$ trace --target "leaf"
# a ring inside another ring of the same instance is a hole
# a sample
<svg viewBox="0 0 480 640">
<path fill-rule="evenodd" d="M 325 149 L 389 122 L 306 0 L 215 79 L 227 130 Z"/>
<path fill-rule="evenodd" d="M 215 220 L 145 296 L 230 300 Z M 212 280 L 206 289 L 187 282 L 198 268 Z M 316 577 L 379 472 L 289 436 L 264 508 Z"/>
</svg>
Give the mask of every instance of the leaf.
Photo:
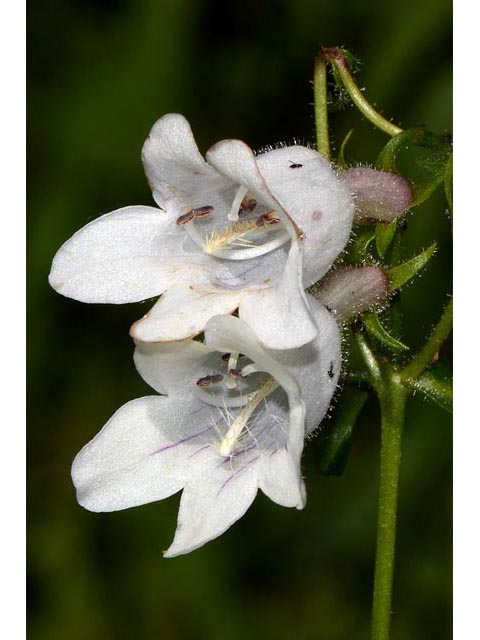
<svg viewBox="0 0 480 640">
<path fill-rule="evenodd" d="M 415 380 L 409 382 L 409 386 L 413 389 L 420 392 L 426 397 L 432 400 L 447 412 L 453 413 L 453 378 L 451 370 L 445 365 L 438 363 L 429 368 Z"/>
<path fill-rule="evenodd" d="M 342 393 L 336 407 L 333 419 L 325 430 L 321 432 L 320 454 L 318 460 L 321 472 L 325 475 L 335 475 L 339 476 L 343 473 L 351 447 L 351 438 L 354 425 L 369 395 L 368 391 L 361 390 L 357 388 L 346 386 Z"/>
<path fill-rule="evenodd" d="M 390 279 L 390 292 L 397 290 L 417 274 L 428 262 L 435 252 L 437 246 L 435 241 L 429 248 L 413 258 L 397 266 L 393 267 L 387 270 L 387 274 Z"/>
<path fill-rule="evenodd" d="M 444 181 L 448 164 L 452 153 L 450 137 L 438 135 L 422 127 L 417 127 L 403 132 L 392 138 L 381 151 L 377 159 L 377 167 L 384 171 L 400 173 L 412 183 L 413 198 L 412 207 L 416 206 L 428 199 L 435 189 Z M 397 162 L 400 158 L 409 161 L 411 176 L 398 171 Z"/>
<path fill-rule="evenodd" d="M 368 332 L 380 342 L 395 351 L 408 351 L 409 347 L 398 340 L 388 333 L 382 325 L 376 313 L 374 312 L 363 314 L 362 320 L 366 327 Z"/>
<path fill-rule="evenodd" d="M 346 167 L 346 163 L 344 157 L 344 155 L 345 149 L 355 129 L 351 129 L 346 135 L 341 145 L 338 156 L 337 161 L 337 166 L 342 169 Z"/>
<path fill-rule="evenodd" d="M 378 254 L 382 258 L 384 257 L 389 247 L 395 236 L 397 228 L 397 220 L 392 221 L 394 222 L 388 223 L 379 222 L 376 224 L 375 235 L 376 245 Z"/>
</svg>

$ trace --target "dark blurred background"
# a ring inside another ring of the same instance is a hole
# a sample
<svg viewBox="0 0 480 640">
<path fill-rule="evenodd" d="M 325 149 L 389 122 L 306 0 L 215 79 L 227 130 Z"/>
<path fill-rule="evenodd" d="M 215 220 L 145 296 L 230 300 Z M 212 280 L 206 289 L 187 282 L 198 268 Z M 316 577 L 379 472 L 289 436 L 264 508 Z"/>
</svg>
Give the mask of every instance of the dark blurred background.
<svg viewBox="0 0 480 640">
<path fill-rule="evenodd" d="M 180 112 L 190 120 L 201 150 L 223 137 L 240 137 L 256 148 L 282 140 L 314 142 L 311 76 L 314 56 L 321 45 L 346 45 L 361 59 L 358 81 L 371 101 L 403 127 L 425 124 L 441 134 L 451 129 L 451 5 L 447 0 L 343 0 L 245 0 L 238 2 L 215 0 L 32 0 L 29 4 L 29 364 L 29 623 L 31 640 L 232 639 L 254 638 L 343 640 L 368 638 L 375 537 L 379 434 L 376 402 L 369 402 L 356 429 L 349 464 L 341 479 L 320 476 L 315 439 L 308 446 L 303 460 L 309 499 L 304 512 L 280 508 L 260 494 L 246 516 L 222 537 L 190 555 L 168 561 L 161 556 L 173 537 L 179 497 L 114 514 L 92 514 L 78 507 L 69 475 L 72 458 L 119 406 L 150 391 L 134 372 L 128 326 L 148 309 L 146 305 L 85 305 L 61 297 L 48 287 L 47 276 L 54 252 L 74 231 L 102 213 L 129 204 L 153 204 L 140 161 L 141 145 L 155 119 L 170 111 Z M 451 417 L 417 397 L 409 401 L 401 479 L 393 638 L 415 640 L 451 637 Z M 408 343 L 418 346 L 439 314 L 450 287 L 450 236 L 443 195 L 439 193 L 411 217 L 405 238 L 410 254 L 438 239 L 439 252 L 421 278 L 403 293 Z M 387 136 L 375 131 L 352 107 L 332 115 L 333 136 L 337 147 L 351 126 L 356 129 L 346 155 L 364 163 L 373 162 Z"/>
</svg>

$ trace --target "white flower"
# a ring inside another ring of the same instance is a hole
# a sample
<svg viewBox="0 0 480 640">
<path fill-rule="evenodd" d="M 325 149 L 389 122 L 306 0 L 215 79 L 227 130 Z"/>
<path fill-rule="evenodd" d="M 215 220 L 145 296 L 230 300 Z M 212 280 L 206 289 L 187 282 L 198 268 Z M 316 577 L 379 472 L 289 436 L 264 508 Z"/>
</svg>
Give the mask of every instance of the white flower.
<svg viewBox="0 0 480 640">
<path fill-rule="evenodd" d="M 339 322 L 349 321 L 358 315 L 385 301 L 389 292 L 389 280 L 384 270 L 378 266 L 355 267 L 349 266 L 330 271 L 328 275 L 308 291 L 332 312 Z"/>
<path fill-rule="evenodd" d="M 254 499 L 259 487 L 270 499 L 281 505 L 301 509 L 305 503 L 305 490 L 300 467 L 304 438 L 316 428 L 325 415 L 336 387 L 341 364 L 340 333 L 336 321 L 320 303 L 308 297 L 319 330 L 315 340 L 299 349 L 279 352 L 265 350 L 247 324 L 238 318 L 226 315 L 210 318 L 205 330 L 205 343 L 189 340 L 177 343 L 139 343 L 134 357 L 139 374 L 157 391 L 168 395 L 144 397 L 125 404 L 110 420 L 96 437 L 80 451 L 73 464 L 72 473 L 79 503 L 91 511 L 114 511 L 163 499 L 183 489 L 175 538 L 166 555 L 171 556 L 187 553 L 220 535 L 244 514 Z"/>
<path fill-rule="evenodd" d="M 145 317 L 133 325 L 131 332 L 134 338 L 150 342 L 180 340 L 199 334 L 212 315 L 232 313 L 238 307 L 240 315 L 256 332 L 263 345 L 269 348 L 298 347 L 315 337 L 315 327 L 308 311 L 304 289 L 323 276 L 348 241 L 354 208 L 348 188 L 338 179 L 325 159 L 313 150 L 298 145 L 272 150 L 256 157 L 246 144 L 237 140 L 223 140 L 207 152 L 207 163 L 200 154 L 187 121 L 179 114 L 168 114 L 157 121 L 143 147 L 142 158 L 146 174 L 159 209 L 143 206 L 126 207 L 100 217 L 83 228 L 61 247 L 54 259 L 49 279 L 52 287 L 64 295 L 85 302 L 129 303 L 164 294 Z"/>
<path fill-rule="evenodd" d="M 368 167 L 352 167 L 339 174 L 339 178 L 345 185 L 353 196 L 355 203 L 355 222 L 363 224 L 373 220 L 378 220 L 384 222 L 392 222 L 407 211 L 413 202 L 413 195 L 411 186 L 407 180 L 398 174 L 376 170 Z"/>
</svg>

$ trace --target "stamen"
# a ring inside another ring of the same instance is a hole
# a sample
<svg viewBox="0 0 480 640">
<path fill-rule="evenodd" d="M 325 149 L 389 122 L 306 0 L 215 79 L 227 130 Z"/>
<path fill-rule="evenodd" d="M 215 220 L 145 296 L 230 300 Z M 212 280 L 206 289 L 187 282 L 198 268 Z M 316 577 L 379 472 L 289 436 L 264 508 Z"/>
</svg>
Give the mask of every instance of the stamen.
<svg viewBox="0 0 480 640">
<path fill-rule="evenodd" d="M 179 225 L 184 225 L 198 217 L 203 217 L 208 215 L 213 212 L 214 208 L 213 206 L 207 205 L 201 207 L 189 209 L 187 212 L 179 217 L 176 222 Z"/>
<path fill-rule="evenodd" d="M 220 374 L 212 374 L 201 378 L 197 380 L 196 385 L 199 387 L 206 387 L 211 385 L 220 383 L 223 380 L 224 376 Z"/>
<path fill-rule="evenodd" d="M 192 210 L 192 212 L 196 218 L 200 217 L 204 217 L 212 213 L 215 207 L 208 205 L 205 206 L 199 207 Z"/>
<path fill-rule="evenodd" d="M 259 389 L 248 396 L 248 401 L 236 419 L 229 428 L 221 442 L 216 444 L 215 446 L 219 454 L 225 457 L 230 456 L 234 449 L 243 429 L 247 427 L 247 422 L 260 403 L 272 392 L 279 386 L 273 378 L 268 378 Z"/>
<path fill-rule="evenodd" d="M 280 223 L 280 219 L 276 211 L 270 211 L 262 215 L 257 218 L 256 223 L 257 226 L 262 226 Z"/>
<path fill-rule="evenodd" d="M 193 212 L 193 209 L 191 209 L 179 217 L 176 222 L 179 225 L 184 225 L 188 223 L 189 222 L 194 220 L 195 216 Z"/>
<path fill-rule="evenodd" d="M 254 210 L 257 205 L 257 201 L 254 199 L 248 199 L 244 197 L 241 203 L 240 208 L 238 212 L 238 216 L 241 218 L 245 217 L 248 213 L 250 213 Z"/>
<path fill-rule="evenodd" d="M 230 371 L 236 368 L 239 356 L 239 352 L 232 352 L 228 360 L 227 370 L 230 375 Z M 236 379 L 229 377 L 226 382 L 227 389 L 232 389 L 236 388 Z"/>
<path fill-rule="evenodd" d="M 197 385 L 193 387 L 197 397 L 203 402 L 211 406 L 220 407 L 224 409 L 229 408 L 236 408 L 243 407 L 247 404 L 249 395 L 248 394 L 244 395 L 244 394 L 232 396 L 225 395 L 220 393 L 215 393 L 207 391 L 203 388 Z"/>
<path fill-rule="evenodd" d="M 259 372 L 260 372 L 264 371 L 257 366 L 257 365 L 253 364 L 249 364 L 241 369 L 239 372 L 240 373 L 240 377 L 244 378 L 251 374 Z"/>
<path fill-rule="evenodd" d="M 194 218 L 193 218 L 185 224 L 184 227 L 189 237 L 199 248 L 203 250 L 204 239 L 201 234 L 197 230 L 195 225 Z"/>
<path fill-rule="evenodd" d="M 228 215 L 228 219 L 234 222 L 237 222 L 239 218 L 239 209 L 247 192 L 247 187 L 241 186 L 237 191 L 232 204 L 230 211 Z"/>
</svg>

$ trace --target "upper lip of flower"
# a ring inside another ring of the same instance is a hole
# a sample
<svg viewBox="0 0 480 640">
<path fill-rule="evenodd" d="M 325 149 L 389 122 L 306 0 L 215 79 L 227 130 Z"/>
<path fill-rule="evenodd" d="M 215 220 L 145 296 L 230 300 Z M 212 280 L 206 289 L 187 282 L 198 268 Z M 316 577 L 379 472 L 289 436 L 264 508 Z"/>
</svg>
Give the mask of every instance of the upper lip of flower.
<svg viewBox="0 0 480 640">
<path fill-rule="evenodd" d="M 141 152 L 145 170 L 154 198 L 163 211 L 147 207 L 127 207 L 95 220 L 76 234 L 56 253 L 49 281 L 60 293 L 87 302 L 131 302 L 167 292 L 147 316 L 132 326 L 132 337 L 146 341 L 166 341 L 186 338 L 201 333 L 209 317 L 215 313 L 230 313 L 239 306 L 239 315 L 253 326 L 264 345 L 270 348 L 294 348 L 312 340 L 316 331 L 305 302 L 304 287 L 324 274 L 347 241 L 353 216 L 353 203 L 347 190 L 335 177 L 325 160 L 315 152 L 300 146 L 277 149 L 256 157 L 246 144 L 238 140 L 223 140 L 207 151 L 207 163 L 199 152 L 187 121 L 179 114 L 167 114 L 155 124 Z M 281 247 L 290 240 L 289 257 L 285 262 L 285 251 Z M 208 298 L 214 313 L 209 313 L 204 296 Z M 283 287 L 281 297 L 274 287 Z"/>
<path fill-rule="evenodd" d="M 219 535 L 246 511 L 260 488 L 273 500 L 285 506 L 302 508 L 306 500 L 300 465 L 304 438 L 323 418 L 336 385 L 341 362 L 339 330 L 334 320 L 321 304 L 309 299 L 320 330 L 316 339 L 298 351 L 271 353 L 263 349 L 249 327 L 239 319 L 229 316 L 215 316 L 206 325 L 205 344 L 195 341 L 165 344 L 138 344 L 135 356 L 136 366 L 146 381 L 166 396 L 142 398 L 127 404 L 116 413 L 98 436 L 79 453 L 73 464 L 72 474 L 80 504 L 93 511 L 112 511 L 164 498 L 184 488 L 175 539 L 167 554 L 171 556 L 188 552 Z M 237 389 L 223 388 L 224 398 L 240 398 L 239 406 L 227 401 L 223 404 L 210 397 L 205 403 L 198 392 L 210 393 L 208 385 L 202 389 L 195 384 L 209 376 L 226 376 L 222 379 L 211 380 L 212 386 L 225 384 L 233 363 L 243 369 L 243 375 L 252 377 L 237 381 Z M 223 359 L 218 355 L 225 352 L 230 355 Z"/>
</svg>

